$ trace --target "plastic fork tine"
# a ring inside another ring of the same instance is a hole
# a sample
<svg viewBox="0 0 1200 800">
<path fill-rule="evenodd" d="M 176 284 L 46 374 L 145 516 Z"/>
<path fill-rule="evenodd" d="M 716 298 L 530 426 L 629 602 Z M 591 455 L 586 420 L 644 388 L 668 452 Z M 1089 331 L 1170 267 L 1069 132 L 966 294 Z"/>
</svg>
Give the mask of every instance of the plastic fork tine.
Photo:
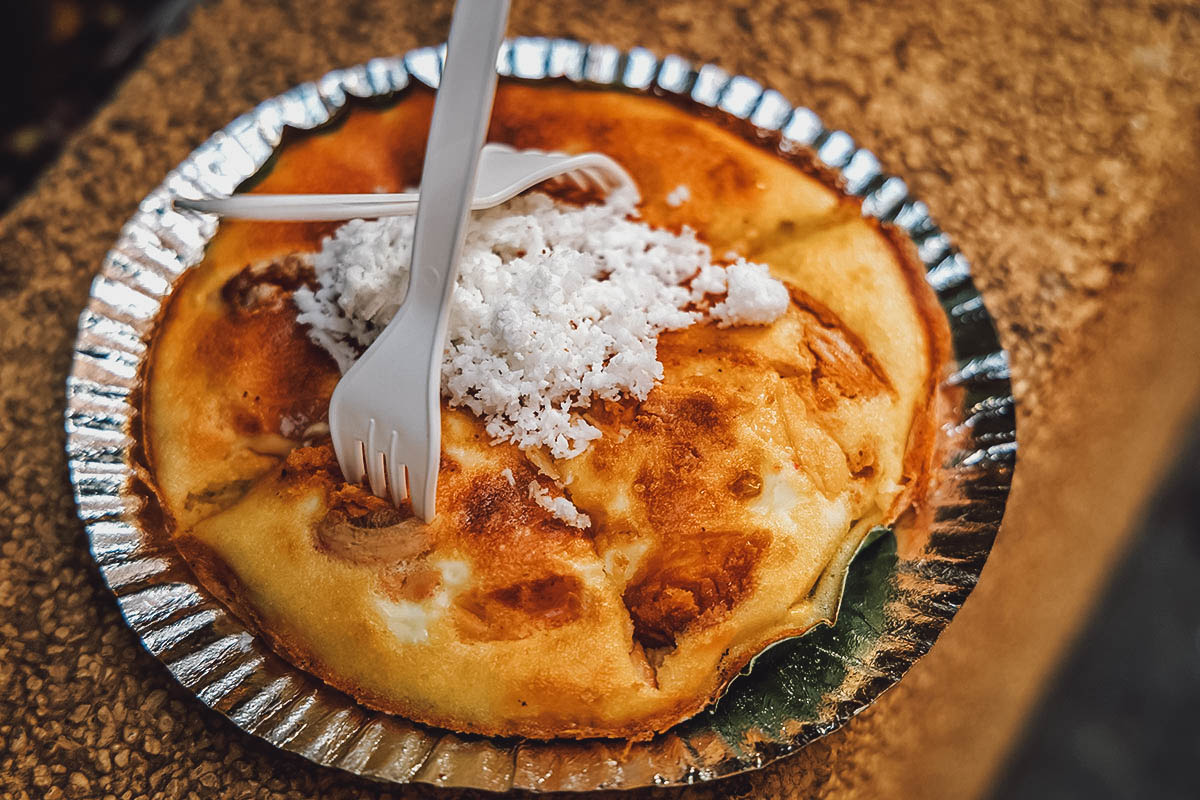
<svg viewBox="0 0 1200 800">
<path fill-rule="evenodd" d="M 582 178 L 587 184 L 589 189 L 596 189 L 603 190 L 604 184 L 600 181 L 592 170 L 585 168 L 579 170 Z"/>
<path fill-rule="evenodd" d="M 364 442 L 356 439 L 351 440 L 348 447 L 335 436 L 333 440 L 335 453 L 342 468 L 347 482 L 353 484 L 359 484 L 363 481 L 365 474 L 366 451 Z"/>
<path fill-rule="evenodd" d="M 583 170 L 575 170 L 568 174 L 576 187 L 584 191 L 591 191 L 593 188 L 587 176 Z"/>
<path fill-rule="evenodd" d="M 409 495 L 407 473 L 407 467 L 402 461 L 399 453 L 400 443 L 399 434 L 392 430 L 388 449 L 387 470 L 386 476 L 389 494 L 394 505 L 400 505 Z"/>
<path fill-rule="evenodd" d="M 376 451 L 368 463 L 368 480 L 372 493 L 380 497 L 388 496 L 386 481 L 387 469 L 387 461 L 385 453 Z"/>
<path fill-rule="evenodd" d="M 586 174 L 581 170 L 576 170 L 571 173 L 574 184 L 580 189 L 586 192 L 591 191 L 593 187 Z"/>
<path fill-rule="evenodd" d="M 610 184 L 601 171 L 591 168 L 587 170 L 590 178 L 599 189 L 606 192 L 610 189 Z"/>
<path fill-rule="evenodd" d="M 367 456 L 366 461 L 366 471 L 368 479 L 368 483 L 372 493 L 381 497 L 386 496 L 386 467 L 384 451 L 379 446 L 379 440 L 380 436 L 375 419 L 369 421 L 366 445 Z"/>
</svg>

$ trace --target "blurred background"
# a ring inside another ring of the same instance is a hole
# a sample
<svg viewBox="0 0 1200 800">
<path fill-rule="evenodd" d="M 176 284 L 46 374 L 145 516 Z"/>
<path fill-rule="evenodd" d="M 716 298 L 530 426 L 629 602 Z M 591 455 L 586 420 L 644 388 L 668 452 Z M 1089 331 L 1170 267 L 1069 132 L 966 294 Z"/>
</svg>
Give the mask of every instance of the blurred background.
<svg viewBox="0 0 1200 800">
<path fill-rule="evenodd" d="M 994 798 L 1197 798 L 1200 794 L 1196 765 L 1200 755 L 1200 429 L 1198 425 L 1170 477 L 1146 506 L 1140 530 L 1069 657 L 1063 663 L 992 793 Z M 6 80 L 4 112 L 0 119 L 0 213 L 19 200 L 76 129 L 88 119 L 152 42 L 185 24 L 189 10 L 198 0 L 2 0 L 6 23 L 0 31 L 0 58 Z"/>
</svg>

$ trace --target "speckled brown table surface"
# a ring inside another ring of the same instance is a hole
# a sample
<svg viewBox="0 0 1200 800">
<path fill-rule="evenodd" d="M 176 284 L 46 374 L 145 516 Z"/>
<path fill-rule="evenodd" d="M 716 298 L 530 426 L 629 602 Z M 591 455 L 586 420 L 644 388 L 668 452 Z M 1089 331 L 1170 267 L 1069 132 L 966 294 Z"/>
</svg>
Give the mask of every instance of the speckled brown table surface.
<svg viewBox="0 0 1200 800">
<path fill-rule="evenodd" d="M 515 0 L 509 33 L 570 36 L 677 53 L 749 75 L 816 110 L 828 125 L 847 130 L 902 176 L 971 259 L 1013 359 L 1022 455 L 1005 525 L 978 587 L 941 640 L 896 688 L 844 728 L 773 768 L 679 793 L 699 797 L 972 797 L 984 790 L 1116 556 L 1128 529 L 1200 397 L 1200 77 L 1200 5 L 1172 3 L 898 2 L 539 2 Z M 0 798 L 134 798 L 410 797 L 452 793 L 379 787 L 271 750 L 190 699 L 126 629 L 90 562 L 67 482 L 61 415 L 75 321 L 99 261 L 139 199 L 208 134 L 260 100 L 333 68 L 443 40 L 451 6 L 391 0 L 218 0 L 200 6 L 186 30 L 158 46 L 29 196 L 0 221 Z"/>
</svg>

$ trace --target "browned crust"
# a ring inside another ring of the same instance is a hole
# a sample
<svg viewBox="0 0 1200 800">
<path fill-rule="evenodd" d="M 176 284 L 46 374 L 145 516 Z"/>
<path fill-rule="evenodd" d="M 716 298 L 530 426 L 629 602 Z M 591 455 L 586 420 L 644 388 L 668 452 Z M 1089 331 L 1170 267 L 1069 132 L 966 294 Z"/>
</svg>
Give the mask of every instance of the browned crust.
<svg viewBox="0 0 1200 800">
<path fill-rule="evenodd" d="M 902 473 L 909 481 L 905 490 L 894 501 L 888 513 L 889 522 L 894 522 L 911 506 L 920 518 L 930 491 L 931 477 L 934 473 L 939 417 L 941 411 L 940 390 L 949 369 L 952 350 L 949 322 L 925 276 L 925 267 L 918 258 L 912 241 L 894 226 L 870 218 L 869 222 L 877 228 L 893 250 L 927 333 L 926 351 L 928 366 L 923 403 L 914 410 Z"/>
<path fill-rule="evenodd" d="M 157 360 L 159 337 L 146 336 L 146 354 L 139 366 L 136 384 L 129 401 L 135 412 L 131 420 L 131 437 L 134 443 L 131 449 L 131 461 L 146 470 L 148 476 L 155 475 L 155 461 L 152 438 L 148 434 L 147 426 L 150 415 L 150 392 L 146 391 L 151 373 Z M 168 300 L 162 304 L 149 330 L 154 331 L 160 330 L 176 314 L 177 304 L 169 301 L 180 293 L 195 273 L 188 269 L 177 279 Z M 163 514 L 170 514 L 159 501 L 158 492 L 152 481 L 147 481 L 146 491 L 153 492 L 153 502 L 159 505 Z"/>
<path fill-rule="evenodd" d="M 351 696 L 363 706 L 410 719 L 416 716 L 414 708 L 395 703 L 344 679 L 327 667 L 300 643 L 271 628 L 245 599 L 247 592 L 237 577 L 207 545 L 192 536 L 185 534 L 175 539 L 175 544 L 199 579 L 234 616 L 263 639 L 281 657 L 313 675 L 328 685 Z M 573 738 L 609 738 L 636 741 L 646 740 L 697 714 L 722 694 L 729 684 L 758 654 L 777 642 L 803 634 L 826 621 L 819 621 L 808 627 L 787 629 L 775 635 L 760 646 L 722 667 L 714 689 L 703 697 L 682 702 L 666 711 L 645 719 L 640 723 L 623 727 L 580 727 L 568 729 L 531 722 L 503 727 L 482 726 L 452 717 L 435 715 L 420 711 L 421 723 L 460 732 L 499 737 L 517 736 L 536 739 Z"/>
</svg>

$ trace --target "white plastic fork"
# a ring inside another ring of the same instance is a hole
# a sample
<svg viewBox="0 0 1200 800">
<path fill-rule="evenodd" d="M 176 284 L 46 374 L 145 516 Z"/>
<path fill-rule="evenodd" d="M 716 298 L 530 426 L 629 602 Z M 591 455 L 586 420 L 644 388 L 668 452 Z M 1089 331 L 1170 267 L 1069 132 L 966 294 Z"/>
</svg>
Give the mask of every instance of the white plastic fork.
<svg viewBox="0 0 1200 800">
<path fill-rule="evenodd" d="M 520 151 L 505 144 L 489 143 L 482 148 L 471 209 L 478 210 L 494 207 L 543 182 L 559 179 L 566 180 L 585 190 L 598 189 L 606 193 L 635 186 L 629 175 L 617 162 L 603 154 L 592 152 L 575 155 L 526 149 Z M 247 194 L 221 198 L 175 198 L 174 205 L 178 208 L 211 213 L 230 218 L 287 221 L 329 221 L 415 214 L 420 193 L 376 193 L 372 194 Z"/>
<path fill-rule="evenodd" d="M 508 12 L 509 0 L 458 0 L 452 21 L 445 67 L 436 97 L 426 152 L 416 221 L 407 296 L 394 318 L 337 384 L 330 403 L 330 431 L 337 458 L 347 481 L 358 483 L 366 477 L 372 492 L 399 505 L 407 496 L 416 515 L 429 522 L 436 513 L 436 491 L 440 454 L 440 375 L 450 300 L 462 248 L 481 147 L 488 123 L 497 79 L 495 63 Z"/>
</svg>

